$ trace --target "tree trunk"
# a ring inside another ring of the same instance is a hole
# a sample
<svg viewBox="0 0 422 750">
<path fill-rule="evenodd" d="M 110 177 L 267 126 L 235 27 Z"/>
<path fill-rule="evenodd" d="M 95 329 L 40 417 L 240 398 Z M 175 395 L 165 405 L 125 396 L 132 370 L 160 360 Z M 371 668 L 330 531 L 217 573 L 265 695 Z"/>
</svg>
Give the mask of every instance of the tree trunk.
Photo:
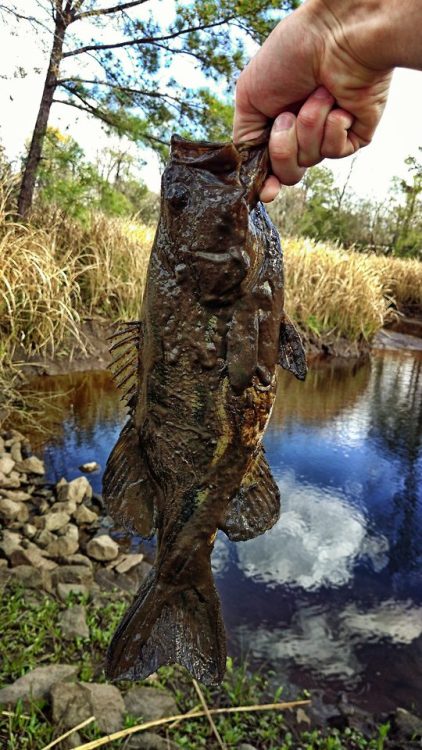
<svg viewBox="0 0 422 750">
<path fill-rule="evenodd" d="M 18 216 L 22 218 L 26 217 L 32 205 L 38 166 L 41 160 L 42 150 L 52 103 L 58 79 L 59 68 L 62 57 L 65 33 L 68 25 L 60 12 L 56 13 L 54 39 L 47 73 L 38 114 L 24 170 L 18 198 Z"/>
</svg>

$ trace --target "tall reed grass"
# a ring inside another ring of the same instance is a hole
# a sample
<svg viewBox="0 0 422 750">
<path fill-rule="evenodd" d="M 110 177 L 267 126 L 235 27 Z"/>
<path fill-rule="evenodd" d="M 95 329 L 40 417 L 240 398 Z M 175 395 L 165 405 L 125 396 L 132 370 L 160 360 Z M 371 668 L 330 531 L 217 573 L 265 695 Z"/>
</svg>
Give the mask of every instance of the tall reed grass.
<svg viewBox="0 0 422 750">
<path fill-rule="evenodd" d="M 0 365 L 9 362 L 19 347 L 23 356 L 36 353 L 52 353 L 64 347 L 67 341 L 78 341 L 81 318 L 96 315 L 112 320 L 120 318 L 135 319 L 139 312 L 154 229 L 125 219 L 111 219 L 99 214 L 93 215 L 87 227 L 57 214 L 37 216 L 27 225 L 16 223 L 7 216 L 0 196 Z M 346 337 L 351 340 L 370 339 L 390 316 L 392 306 L 422 306 L 422 264 L 414 260 L 410 261 L 360 254 L 301 238 L 284 241 L 286 277 L 286 308 L 303 329 L 322 336 Z"/>
</svg>

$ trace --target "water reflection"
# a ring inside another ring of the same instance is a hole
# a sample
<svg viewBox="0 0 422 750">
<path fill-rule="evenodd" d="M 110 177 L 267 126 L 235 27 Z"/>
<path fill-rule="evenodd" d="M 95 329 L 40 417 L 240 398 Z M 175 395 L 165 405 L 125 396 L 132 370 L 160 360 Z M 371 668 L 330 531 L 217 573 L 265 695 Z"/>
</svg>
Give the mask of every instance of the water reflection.
<svg viewBox="0 0 422 750">
<path fill-rule="evenodd" d="M 268 459 L 281 490 L 283 514 L 275 528 L 258 539 L 235 545 L 219 534 L 213 558 L 213 566 L 222 600 L 231 654 L 250 657 L 254 666 L 265 665 L 301 686 L 349 691 L 367 707 L 385 711 L 397 702 L 410 708 L 422 695 L 422 495 L 420 482 L 422 467 L 422 419 L 421 356 L 386 353 L 373 356 L 372 362 L 313 368 L 305 385 L 281 372 L 279 393 L 265 442 Z M 44 425 L 54 429 L 54 437 L 43 443 L 35 435 L 33 439 L 45 454 L 49 479 L 77 476 L 81 462 L 96 459 L 103 467 L 125 417 L 109 377 L 103 373 L 40 379 L 40 387 L 50 402 L 43 415 Z M 93 478 L 95 490 L 100 490 L 100 474 Z M 65 410 L 59 416 L 58 404 Z M 58 388 L 63 395 L 55 397 Z"/>
</svg>

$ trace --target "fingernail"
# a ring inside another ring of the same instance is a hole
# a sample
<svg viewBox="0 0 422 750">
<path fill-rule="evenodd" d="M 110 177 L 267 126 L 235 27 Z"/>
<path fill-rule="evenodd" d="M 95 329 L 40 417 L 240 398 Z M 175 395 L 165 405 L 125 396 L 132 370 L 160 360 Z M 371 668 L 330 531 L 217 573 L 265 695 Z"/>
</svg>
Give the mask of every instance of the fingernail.
<svg viewBox="0 0 422 750">
<path fill-rule="evenodd" d="M 273 126 L 273 130 L 277 132 L 280 131 L 285 131 L 291 129 L 295 122 L 295 118 L 293 114 L 289 112 L 284 112 L 279 115 L 274 122 Z"/>
<path fill-rule="evenodd" d="M 332 95 L 330 93 L 324 86 L 320 86 L 314 91 L 313 96 L 314 97 L 318 99 L 324 100 L 328 100 L 333 99 Z"/>
</svg>

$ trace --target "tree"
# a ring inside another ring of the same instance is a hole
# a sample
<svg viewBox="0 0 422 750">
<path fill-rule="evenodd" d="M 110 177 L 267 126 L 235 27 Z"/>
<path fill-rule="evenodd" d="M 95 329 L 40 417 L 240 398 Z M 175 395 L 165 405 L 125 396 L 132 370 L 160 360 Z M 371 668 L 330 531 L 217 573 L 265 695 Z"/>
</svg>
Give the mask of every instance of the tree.
<svg viewBox="0 0 422 750">
<path fill-rule="evenodd" d="M 405 256 L 422 258 L 422 164 L 415 156 L 410 156 L 404 161 L 408 168 L 410 179 L 406 180 L 395 178 L 394 188 L 398 193 L 400 202 L 396 209 L 396 226 L 392 246 L 393 254 L 400 256 Z M 422 147 L 418 149 L 422 154 Z"/>
<path fill-rule="evenodd" d="M 160 6 L 157 0 L 111 0 L 108 4 L 103 0 L 45 0 L 44 5 L 37 0 L 38 6 L 49 8 L 49 18 L 45 22 L 51 24 L 53 33 L 47 72 L 39 110 L 25 166 L 18 202 L 18 213 L 23 218 L 31 207 L 38 166 L 41 158 L 44 140 L 53 103 L 74 107 L 99 119 L 115 132 L 127 135 L 137 142 L 163 151 L 175 126 L 195 135 L 227 136 L 231 116 L 215 94 L 205 88 L 194 90 L 182 85 L 169 75 L 163 80 L 163 73 L 177 57 L 188 57 L 206 75 L 215 80 L 233 81 L 235 74 L 244 64 L 244 41 L 248 36 L 259 43 L 267 35 L 277 20 L 275 11 L 285 11 L 297 6 L 300 0 L 233 0 L 175 0 L 175 17 L 168 25 L 160 23 Z M 2 2 L 0 9 L 19 15 L 15 4 Z M 31 23 L 44 21 L 24 13 Z M 149 8 L 155 15 L 146 15 Z"/>
</svg>

